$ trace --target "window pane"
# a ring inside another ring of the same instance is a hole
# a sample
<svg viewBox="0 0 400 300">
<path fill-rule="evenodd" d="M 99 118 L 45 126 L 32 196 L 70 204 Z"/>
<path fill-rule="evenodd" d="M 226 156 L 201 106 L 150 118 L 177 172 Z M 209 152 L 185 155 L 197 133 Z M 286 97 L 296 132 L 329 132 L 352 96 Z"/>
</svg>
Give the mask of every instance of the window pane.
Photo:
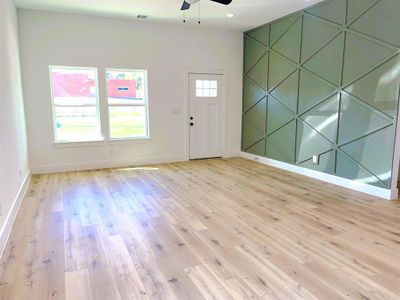
<svg viewBox="0 0 400 300">
<path fill-rule="evenodd" d="M 144 106 L 131 106 L 127 107 L 109 107 L 110 123 L 110 134 L 111 138 L 121 138 L 142 137 L 147 136 L 146 123 L 146 110 Z"/>
<path fill-rule="evenodd" d="M 203 96 L 206 97 L 210 97 L 210 89 L 204 89 L 203 92 Z"/>
<path fill-rule="evenodd" d="M 196 89 L 196 97 L 203 97 L 203 89 Z"/>
<path fill-rule="evenodd" d="M 106 71 L 107 85 L 108 100 L 109 104 L 130 104 L 145 105 L 145 90 L 144 86 L 145 82 L 145 72 L 141 71 L 120 71 L 116 70 L 112 71 L 108 70 L 110 71 Z"/>
<path fill-rule="evenodd" d="M 217 97 L 217 89 L 213 89 L 209 90 L 212 91 L 210 93 L 210 97 Z"/>
<path fill-rule="evenodd" d="M 203 81 L 201 80 L 196 80 L 196 88 L 198 89 L 202 89 L 203 87 Z"/>
<path fill-rule="evenodd" d="M 210 87 L 214 89 L 217 89 L 217 82 L 218 81 L 214 80 L 212 81 L 211 82 Z"/>
<path fill-rule="evenodd" d="M 71 106 L 86 105 L 96 105 L 97 100 L 96 89 L 96 70 L 60 68 L 51 68 L 52 93 L 54 104 L 59 105 L 67 105 Z"/>
<path fill-rule="evenodd" d="M 101 138 L 100 130 L 98 125 L 97 112 L 97 107 L 56 107 L 55 112 L 56 124 L 55 124 L 57 135 L 57 141 L 88 141 L 97 139 Z"/>
</svg>

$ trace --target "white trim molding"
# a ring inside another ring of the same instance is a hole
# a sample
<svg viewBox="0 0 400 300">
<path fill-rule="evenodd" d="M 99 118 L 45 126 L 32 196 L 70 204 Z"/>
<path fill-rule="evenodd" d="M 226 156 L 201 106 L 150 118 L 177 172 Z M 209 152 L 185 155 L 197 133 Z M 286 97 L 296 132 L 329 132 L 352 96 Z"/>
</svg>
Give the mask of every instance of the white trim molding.
<svg viewBox="0 0 400 300">
<path fill-rule="evenodd" d="M 18 212 L 27 190 L 31 180 L 31 170 L 28 171 L 15 198 L 10 209 L 9 210 L 5 219 L 5 221 L 0 231 L 0 256 L 1 258 L 4 252 L 15 220 Z"/>
<path fill-rule="evenodd" d="M 363 183 L 328 174 L 308 169 L 302 167 L 255 155 L 243 152 L 241 152 L 241 157 L 251 160 L 253 160 L 263 164 L 281 169 L 316 179 L 337 185 L 346 188 L 358 191 L 367 194 L 375 196 L 387 200 L 397 200 L 399 192 L 397 188 L 391 190 L 373 186 L 368 184 Z"/>
</svg>

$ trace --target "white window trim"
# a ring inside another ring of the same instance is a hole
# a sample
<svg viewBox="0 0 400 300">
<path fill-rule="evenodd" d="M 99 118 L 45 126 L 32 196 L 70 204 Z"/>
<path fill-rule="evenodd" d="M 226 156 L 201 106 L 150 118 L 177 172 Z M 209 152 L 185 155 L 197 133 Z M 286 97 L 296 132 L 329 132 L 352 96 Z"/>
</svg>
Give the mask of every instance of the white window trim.
<svg viewBox="0 0 400 300">
<path fill-rule="evenodd" d="M 104 72 L 105 78 L 106 96 L 106 100 L 105 104 L 107 107 L 107 118 L 108 126 L 107 139 L 110 143 L 129 142 L 136 143 L 147 142 L 151 141 L 150 129 L 149 118 L 149 107 L 148 84 L 148 69 L 128 69 L 110 68 L 106 68 Z M 110 104 L 108 97 L 108 85 L 106 73 L 110 71 L 111 72 L 144 72 L 144 91 L 145 101 L 144 105 L 140 104 Z M 145 113 L 145 119 L 146 117 L 145 123 L 146 135 L 142 136 L 137 136 L 117 138 L 112 138 L 111 135 L 110 117 L 109 112 L 110 107 L 128 107 L 145 107 L 146 112 Z"/>
<path fill-rule="evenodd" d="M 99 87 L 98 76 L 98 69 L 94 67 L 67 66 L 58 65 L 49 65 L 49 76 L 50 86 L 51 100 L 53 127 L 53 144 L 57 147 L 63 148 L 66 147 L 84 146 L 84 144 L 103 143 L 104 139 L 102 132 L 102 125 L 100 111 Z M 55 105 L 53 93 L 53 83 L 52 70 L 54 69 L 59 69 L 82 70 L 87 70 L 94 71 L 95 75 L 96 93 L 96 105 Z M 59 140 L 57 135 L 56 118 L 55 107 L 96 107 L 97 125 L 100 136 L 97 137 L 92 140 L 70 140 L 72 141 L 64 140 Z"/>
</svg>

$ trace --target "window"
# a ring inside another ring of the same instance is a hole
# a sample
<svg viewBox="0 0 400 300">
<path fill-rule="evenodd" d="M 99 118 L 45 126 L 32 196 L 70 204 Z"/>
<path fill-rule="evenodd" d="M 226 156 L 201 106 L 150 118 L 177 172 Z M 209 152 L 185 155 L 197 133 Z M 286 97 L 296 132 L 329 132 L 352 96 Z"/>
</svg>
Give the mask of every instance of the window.
<svg viewBox="0 0 400 300">
<path fill-rule="evenodd" d="M 97 70 L 94 68 L 56 67 L 50 66 L 50 73 L 54 124 L 55 142 L 68 142 L 91 141 L 102 139 L 99 117 L 99 110 L 97 92 Z"/>
<path fill-rule="evenodd" d="M 141 70 L 112 70 L 110 69 L 106 71 L 108 106 L 109 119 L 110 138 L 115 139 L 148 137 L 147 96 L 147 71 Z"/>
<path fill-rule="evenodd" d="M 213 98 L 218 97 L 218 82 L 215 80 L 196 80 L 196 97 L 209 97 Z"/>
</svg>

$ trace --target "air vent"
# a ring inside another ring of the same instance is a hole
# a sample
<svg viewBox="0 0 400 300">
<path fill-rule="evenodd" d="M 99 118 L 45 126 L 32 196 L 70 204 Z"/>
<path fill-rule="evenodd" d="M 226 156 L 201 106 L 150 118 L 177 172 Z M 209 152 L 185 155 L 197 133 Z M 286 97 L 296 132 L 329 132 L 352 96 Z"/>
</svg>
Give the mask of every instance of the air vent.
<svg viewBox="0 0 400 300">
<path fill-rule="evenodd" d="M 137 18 L 142 19 L 147 19 L 148 17 L 148 15 L 137 15 Z"/>
</svg>

